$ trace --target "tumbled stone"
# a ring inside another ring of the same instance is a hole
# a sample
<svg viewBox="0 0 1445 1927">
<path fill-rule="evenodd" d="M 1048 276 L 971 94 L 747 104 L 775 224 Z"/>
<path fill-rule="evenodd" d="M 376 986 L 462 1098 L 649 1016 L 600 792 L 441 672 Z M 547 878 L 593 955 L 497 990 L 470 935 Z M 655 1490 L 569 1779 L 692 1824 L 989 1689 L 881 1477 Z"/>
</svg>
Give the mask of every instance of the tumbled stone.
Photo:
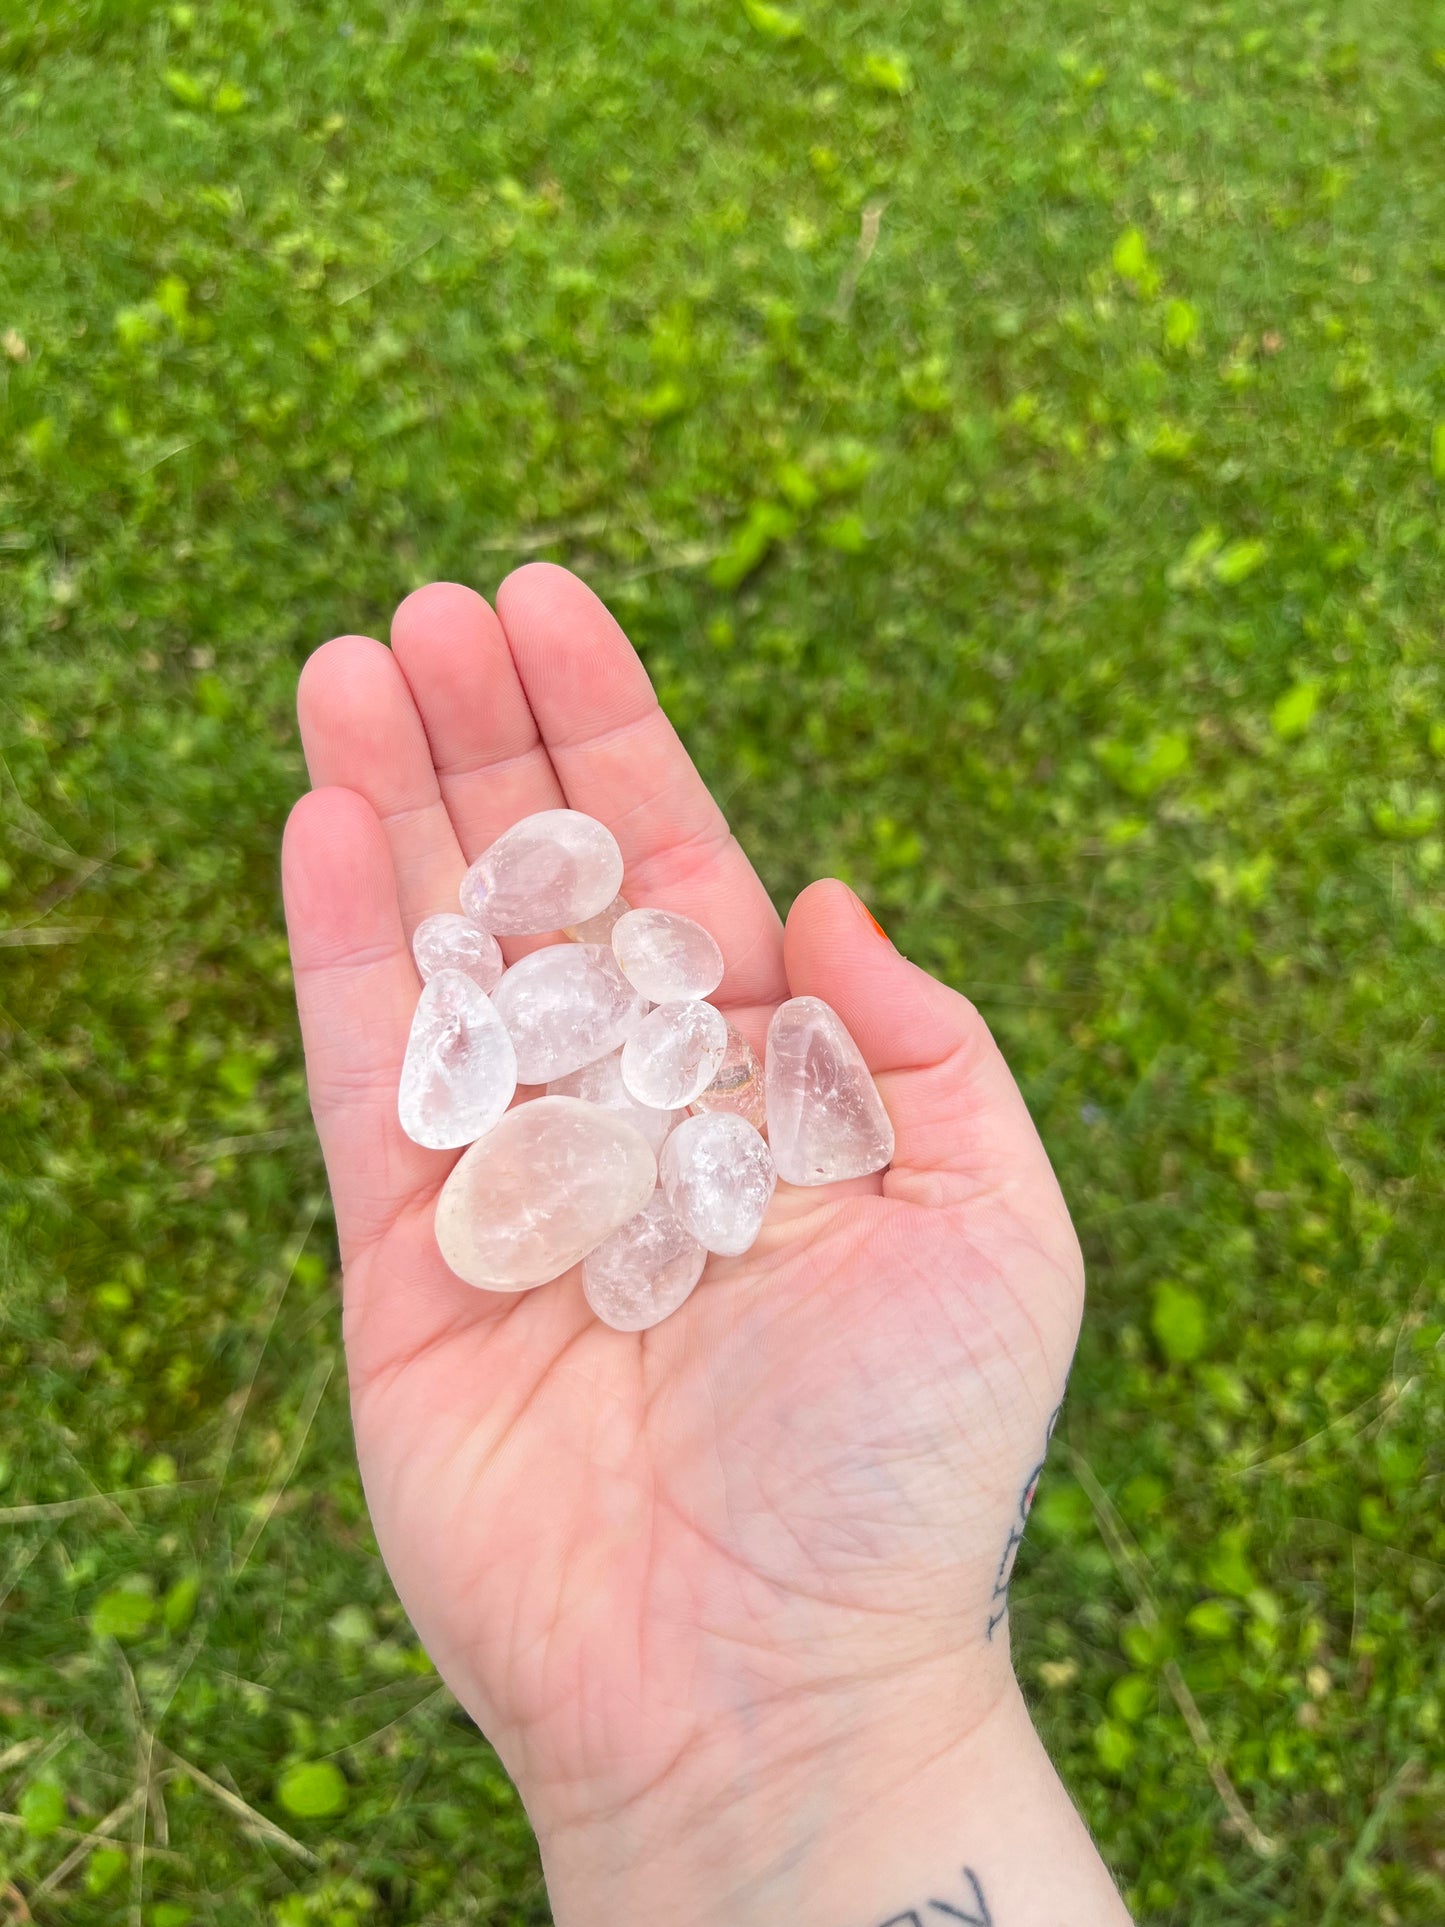
<svg viewBox="0 0 1445 1927">
<path fill-rule="evenodd" d="M 601 1321 L 617 1331 L 640 1331 L 655 1325 L 682 1305 L 700 1279 L 706 1260 L 706 1250 L 686 1232 L 660 1190 L 656 1192 L 645 1207 L 587 1255 L 583 1267 L 583 1291 L 588 1303 Z"/>
<path fill-rule="evenodd" d="M 501 951 L 495 937 L 468 918 L 455 913 L 439 913 L 424 919 L 415 930 L 412 943 L 413 955 L 423 981 L 428 981 L 440 970 L 451 969 L 460 971 L 488 993 L 499 981 L 505 967 Z"/>
<path fill-rule="evenodd" d="M 720 985 L 724 970 L 723 955 L 709 931 L 691 919 L 671 911 L 648 908 L 629 911 L 618 920 L 611 932 L 611 941 L 621 969 L 642 995 L 657 1004 L 708 997 Z"/>
<path fill-rule="evenodd" d="M 628 1091 L 640 1103 L 659 1109 L 684 1108 L 712 1082 L 723 1060 L 727 1044 L 727 1024 L 721 1013 L 708 1003 L 695 1000 L 663 1003 L 647 1014 L 627 1039 L 621 1055 L 621 1074 Z"/>
<path fill-rule="evenodd" d="M 461 1158 L 443 1186 L 435 1211 L 435 1232 L 442 1257 L 456 1275 L 474 1286 L 499 1291 L 521 1291 L 544 1283 L 568 1270 L 644 1207 L 657 1181 L 653 1154 L 639 1133 L 616 1114 L 571 1098 L 547 1096 L 517 1106 Z"/>
<path fill-rule="evenodd" d="M 460 891 L 462 912 L 483 927 L 501 935 L 539 934 L 579 924 L 605 910 L 619 891 L 623 873 L 622 856 L 613 835 L 600 822 L 575 810 L 553 809 L 524 818 L 501 835 L 466 872 Z"/>
<path fill-rule="evenodd" d="M 763 1131 L 766 1120 L 765 1091 L 762 1067 L 746 1038 L 729 1021 L 727 1048 L 721 1065 L 712 1082 L 693 1102 L 693 1110 L 730 1112 L 742 1117 L 757 1130 Z"/>
<path fill-rule="evenodd" d="M 575 942 L 609 944 L 615 924 L 632 908 L 624 896 L 618 895 L 598 914 L 579 923 L 563 926 L 564 934 Z"/>
<path fill-rule="evenodd" d="M 688 1117 L 667 1138 L 658 1164 L 662 1191 L 685 1229 L 709 1251 L 722 1255 L 740 1255 L 749 1249 L 757 1237 L 775 1187 L 776 1174 L 767 1144 L 753 1127 L 736 1114 L 718 1112 Z"/>
<path fill-rule="evenodd" d="M 456 970 L 442 969 L 424 985 L 412 1023 L 400 1076 L 398 1111 L 403 1130 L 417 1143 L 432 1149 L 448 1149 L 470 1144 L 490 1130 L 504 1114 L 517 1086 L 517 1064 L 512 1041 L 491 1001 L 470 977 Z"/>
<path fill-rule="evenodd" d="M 659 1153 L 666 1137 L 686 1113 L 681 1109 L 657 1109 L 639 1104 L 626 1088 L 621 1075 L 621 1052 L 615 1052 L 549 1082 L 547 1088 L 548 1095 L 565 1095 L 591 1102 L 617 1114 L 633 1125 L 648 1141 L 655 1154 Z"/>
<path fill-rule="evenodd" d="M 895 1133 L 864 1057 L 834 1009 L 816 997 L 797 997 L 781 1004 L 771 1019 L 765 1051 L 765 1078 L 768 1136 L 779 1175 L 788 1183 L 810 1187 L 864 1175 L 884 1168 L 892 1159 Z"/>
<path fill-rule="evenodd" d="M 533 952 L 507 968 L 493 995 L 493 1003 L 511 1035 L 516 1052 L 519 1082 L 542 1085 L 617 1049 L 642 1020 L 647 1005 L 620 972 L 610 946 L 558 944 Z"/>
</svg>

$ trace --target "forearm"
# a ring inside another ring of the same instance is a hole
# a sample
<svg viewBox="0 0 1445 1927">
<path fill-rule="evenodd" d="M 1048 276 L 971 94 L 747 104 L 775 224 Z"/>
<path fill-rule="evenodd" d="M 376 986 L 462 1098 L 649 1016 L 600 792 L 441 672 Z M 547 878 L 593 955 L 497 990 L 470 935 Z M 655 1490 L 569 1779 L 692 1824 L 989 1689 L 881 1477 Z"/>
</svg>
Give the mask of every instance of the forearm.
<svg viewBox="0 0 1445 1927">
<path fill-rule="evenodd" d="M 735 1784 L 719 1784 L 709 1811 L 658 1806 L 541 1840 L 556 1927 L 893 1927 L 1126 1927 L 1129 1916 L 1029 1721 L 1012 1681 L 991 1712 L 965 1739 L 940 1747 L 920 1719 L 918 1746 L 908 1749 L 906 1731 L 864 1734 L 836 1760 L 800 1761 L 762 1797 Z"/>
</svg>

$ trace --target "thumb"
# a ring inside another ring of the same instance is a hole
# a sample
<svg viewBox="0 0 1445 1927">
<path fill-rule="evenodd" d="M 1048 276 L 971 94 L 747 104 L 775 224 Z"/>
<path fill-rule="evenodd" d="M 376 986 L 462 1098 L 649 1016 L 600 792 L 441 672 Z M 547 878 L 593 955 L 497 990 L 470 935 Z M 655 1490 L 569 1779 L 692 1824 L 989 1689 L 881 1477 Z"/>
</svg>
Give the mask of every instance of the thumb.
<svg viewBox="0 0 1445 1927">
<path fill-rule="evenodd" d="M 785 963 L 791 994 L 818 996 L 835 1009 L 856 1041 L 877 1082 L 896 1131 L 895 1157 L 886 1187 L 889 1194 L 926 1204 L 951 1205 L 988 1193 L 1020 1214 L 1067 1217 L 1051 1166 L 1017 1086 L 983 1018 L 968 1000 L 901 956 L 858 897 L 843 883 L 828 878 L 809 885 L 794 902 L 785 932 Z"/>
</svg>

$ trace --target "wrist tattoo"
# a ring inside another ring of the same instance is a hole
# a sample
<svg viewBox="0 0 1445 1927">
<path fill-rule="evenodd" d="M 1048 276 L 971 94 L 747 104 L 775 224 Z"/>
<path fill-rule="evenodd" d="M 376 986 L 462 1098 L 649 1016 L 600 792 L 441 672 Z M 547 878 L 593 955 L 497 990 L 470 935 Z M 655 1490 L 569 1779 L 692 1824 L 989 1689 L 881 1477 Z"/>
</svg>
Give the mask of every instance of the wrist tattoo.
<svg viewBox="0 0 1445 1927">
<path fill-rule="evenodd" d="M 963 1927 L 996 1927 L 977 1875 L 970 1867 L 963 1867 L 959 1905 L 947 1899 L 932 1898 L 878 1923 L 878 1927 L 935 1927 L 938 1922 L 963 1923 Z"/>
<path fill-rule="evenodd" d="M 1029 1473 L 1020 1492 L 1015 1518 L 1011 1522 L 1007 1540 L 1000 1559 L 991 1597 L 986 1637 L 991 1641 L 997 1628 L 1007 1618 L 1009 1589 L 1018 1552 L 1023 1540 L 1026 1525 L 1044 1468 L 1048 1446 L 1062 1409 L 1062 1400 L 1050 1414 L 1045 1433 L 1043 1451 L 1038 1462 Z"/>
</svg>

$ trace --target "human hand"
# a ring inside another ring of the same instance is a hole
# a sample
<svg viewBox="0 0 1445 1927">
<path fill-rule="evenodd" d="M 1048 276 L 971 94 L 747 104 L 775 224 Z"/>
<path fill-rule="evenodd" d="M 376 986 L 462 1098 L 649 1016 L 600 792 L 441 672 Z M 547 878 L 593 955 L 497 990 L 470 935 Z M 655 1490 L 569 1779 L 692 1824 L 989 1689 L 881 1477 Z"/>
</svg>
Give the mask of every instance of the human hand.
<svg viewBox="0 0 1445 1927">
<path fill-rule="evenodd" d="M 976 1010 L 902 957 L 842 883 L 814 883 L 795 902 L 786 929 L 657 703 L 638 658 L 600 602 L 567 571 L 539 563 L 508 578 L 493 610 L 469 589 L 434 583 L 400 605 L 388 649 L 357 636 L 326 643 L 304 669 L 298 708 L 313 789 L 293 810 L 284 852 L 286 899 L 311 1096 L 333 1190 L 344 1270 L 343 1320 L 358 1454 L 378 1540 L 401 1598 L 432 1658 L 516 1780 L 541 1841 L 558 1920 L 837 1920 L 884 1910 L 928 1832 L 1008 1761 L 1040 1775 L 1008 1659 L 1006 1583 L 1078 1331 L 1083 1267 L 1065 1204 L 1016 1086 Z M 628 900 L 683 911 L 714 932 L 728 966 L 715 1000 L 761 1052 L 769 1014 L 788 995 L 817 994 L 840 1013 L 871 1066 L 897 1132 L 894 1164 L 882 1175 L 815 1190 L 780 1185 L 758 1243 L 743 1259 L 710 1258 L 703 1282 L 677 1314 L 649 1332 L 623 1336 L 593 1319 L 575 1274 L 519 1296 L 468 1288 L 440 1260 L 431 1224 L 436 1194 L 456 1158 L 414 1146 L 396 1121 L 397 1078 L 418 987 L 408 936 L 423 915 L 453 907 L 465 865 L 519 816 L 565 803 L 604 821 L 622 846 Z M 858 1811 L 898 1814 L 895 1831 L 862 1869 L 851 1855 Z M 924 1885 L 954 1849 L 934 1840 Z"/>
</svg>

